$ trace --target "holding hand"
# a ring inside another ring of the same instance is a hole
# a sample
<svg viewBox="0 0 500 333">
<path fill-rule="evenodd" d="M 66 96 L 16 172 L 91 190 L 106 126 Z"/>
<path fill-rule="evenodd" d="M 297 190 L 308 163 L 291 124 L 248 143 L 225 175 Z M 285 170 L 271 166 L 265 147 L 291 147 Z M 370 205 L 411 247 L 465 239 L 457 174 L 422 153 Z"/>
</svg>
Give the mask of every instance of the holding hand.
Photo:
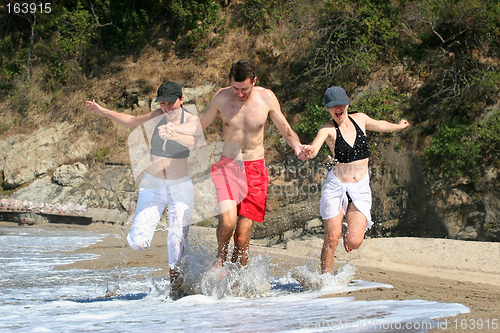
<svg viewBox="0 0 500 333">
<path fill-rule="evenodd" d="M 169 139 L 173 136 L 174 132 L 174 124 L 171 122 L 170 122 L 166 124 L 158 127 L 159 132 L 159 136 L 164 140 L 168 140 Z"/>
<path fill-rule="evenodd" d="M 297 157 L 299 158 L 301 157 L 299 157 L 303 148 L 303 145 L 299 143 L 300 144 L 298 144 L 294 146 L 292 146 L 293 149 Z"/>
<path fill-rule="evenodd" d="M 315 149 L 313 146 L 309 145 L 303 145 L 302 148 L 302 150 L 298 156 L 298 157 L 300 160 L 304 160 L 311 159 L 315 150 Z"/>
</svg>

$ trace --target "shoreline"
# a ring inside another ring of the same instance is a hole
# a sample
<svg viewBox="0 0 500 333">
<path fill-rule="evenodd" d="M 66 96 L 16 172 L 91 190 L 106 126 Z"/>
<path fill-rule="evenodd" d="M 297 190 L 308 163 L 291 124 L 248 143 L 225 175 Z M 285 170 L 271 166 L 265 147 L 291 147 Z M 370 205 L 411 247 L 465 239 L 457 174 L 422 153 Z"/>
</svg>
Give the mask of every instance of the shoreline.
<svg viewBox="0 0 500 333">
<path fill-rule="evenodd" d="M 383 288 L 367 289 L 345 293 L 326 295 L 321 297 L 352 297 L 356 300 L 364 301 L 387 300 L 412 300 L 419 299 L 444 303 L 459 303 L 469 307 L 470 312 L 446 319 L 453 324 L 445 328 L 435 328 L 430 332 L 466 332 L 477 331 L 471 326 L 480 322 L 498 323 L 498 329 L 481 329 L 480 332 L 500 332 L 500 243 L 462 241 L 443 239 L 403 238 L 375 238 L 365 240 L 361 248 L 348 254 L 340 246 L 337 250 L 334 270 L 349 260 L 356 269 L 356 278 L 365 281 L 392 285 L 394 288 Z M 127 246 L 126 235 L 129 227 L 106 224 L 77 225 L 55 224 L 53 225 L 35 225 L 28 228 L 88 230 L 109 236 L 98 242 L 73 252 L 97 254 L 97 258 L 79 261 L 55 269 L 103 269 L 121 267 L 148 267 L 156 269 L 151 276 L 168 276 L 168 259 L 166 243 L 167 231 L 157 230 L 150 249 L 143 251 L 136 251 Z M 319 270 L 319 253 L 323 239 L 314 236 L 304 240 L 294 239 L 278 246 L 263 246 L 253 239 L 250 246 L 250 257 L 260 255 L 270 257 L 270 276 L 286 276 L 291 268 L 311 263 L 313 268 Z M 200 246 L 206 250 L 215 252 L 215 228 L 191 226 L 190 235 L 190 244 Z M 11 222 L 0 222 L 0 226 L 23 227 Z M 444 322 L 445 318 L 440 318 L 439 322 Z"/>
</svg>

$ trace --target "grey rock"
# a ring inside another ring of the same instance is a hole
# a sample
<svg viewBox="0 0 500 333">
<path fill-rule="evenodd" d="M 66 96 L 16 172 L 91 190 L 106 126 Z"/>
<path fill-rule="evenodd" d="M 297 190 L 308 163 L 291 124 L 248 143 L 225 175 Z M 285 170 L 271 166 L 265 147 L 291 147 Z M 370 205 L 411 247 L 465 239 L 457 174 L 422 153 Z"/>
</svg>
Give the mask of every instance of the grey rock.
<svg viewBox="0 0 500 333">
<path fill-rule="evenodd" d="M 185 103 L 192 102 L 195 98 L 200 97 L 204 95 L 212 93 L 214 89 L 214 85 L 209 83 L 208 83 L 201 86 L 190 88 L 189 87 L 183 88 L 183 94 L 185 99 Z"/>
<path fill-rule="evenodd" d="M 73 165 L 63 165 L 57 168 L 52 177 L 52 180 L 56 183 L 62 186 L 69 186 L 73 187 L 82 183 L 87 172 L 88 171 L 85 165 L 79 162 Z"/>
<path fill-rule="evenodd" d="M 460 240 L 476 240 L 478 235 L 478 233 L 475 227 L 473 226 L 467 226 L 458 233 L 456 238 Z"/>
<path fill-rule="evenodd" d="M 15 135 L 3 142 L 3 150 L 0 157 L 0 169 L 3 171 L 4 177 L 3 187 L 7 189 L 14 189 L 37 178 L 62 165 L 71 160 L 83 159 L 93 151 L 95 145 L 90 139 L 88 133 L 75 131 L 75 126 L 66 122 L 52 128 L 40 128 L 30 135 Z"/>
</svg>

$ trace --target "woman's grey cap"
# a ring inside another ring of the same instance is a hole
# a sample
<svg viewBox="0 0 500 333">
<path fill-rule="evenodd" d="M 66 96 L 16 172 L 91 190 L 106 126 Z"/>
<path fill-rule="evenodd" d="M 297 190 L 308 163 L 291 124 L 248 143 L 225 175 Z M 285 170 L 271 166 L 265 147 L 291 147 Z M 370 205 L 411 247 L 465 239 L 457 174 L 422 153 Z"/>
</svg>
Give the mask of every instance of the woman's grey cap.
<svg viewBox="0 0 500 333">
<path fill-rule="evenodd" d="M 334 86 L 329 88 L 325 91 L 324 98 L 324 104 L 327 109 L 339 105 L 349 105 L 349 100 L 345 91 L 343 88 Z"/>
<path fill-rule="evenodd" d="M 165 82 L 158 88 L 156 102 L 165 101 L 171 103 L 175 103 L 179 97 L 182 97 L 182 91 L 181 87 L 177 83 L 169 81 L 168 81 L 166 82 Z"/>
</svg>

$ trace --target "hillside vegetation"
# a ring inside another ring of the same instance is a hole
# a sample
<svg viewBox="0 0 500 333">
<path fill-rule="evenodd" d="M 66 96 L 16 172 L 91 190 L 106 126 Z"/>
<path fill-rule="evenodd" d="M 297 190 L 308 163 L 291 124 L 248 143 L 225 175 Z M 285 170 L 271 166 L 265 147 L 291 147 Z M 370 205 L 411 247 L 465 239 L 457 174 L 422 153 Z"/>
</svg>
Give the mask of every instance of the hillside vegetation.
<svg viewBox="0 0 500 333">
<path fill-rule="evenodd" d="M 163 80 L 170 79 L 192 86 L 209 82 L 218 87 L 228 85 L 227 72 L 232 62 L 248 58 L 258 70 L 258 84 L 273 89 L 281 103 L 283 110 L 304 142 L 310 142 L 321 124 L 328 119 L 321 100 L 325 88 L 334 85 L 343 86 L 351 97 L 352 109 L 380 119 L 397 120 L 405 116 L 414 125 L 402 144 L 424 157 L 429 168 L 451 178 L 467 176 L 477 180 L 488 166 L 500 166 L 499 154 L 500 146 L 499 88 L 500 84 L 500 2 L 496 0 L 306 0 L 193 0 L 91 0 L 81 1 L 59 0 L 51 3 L 50 12 L 23 12 L 22 8 L 4 5 L 0 6 L 0 135 L 31 131 L 40 126 L 67 120 L 98 135 L 103 144 L 94 158 L 100 159 L 111 145 L 125 145 L 126 136 L 105 119 L 97 119 L 85 111 L 84 100 L 94 98 L 111 108 L 131 113 L 145 112 L 126 97 L 132 88 L 140 95 L 152 97 Z M 269 133 L 266 145 L 277 145 L 278 141 Z M 201 112 L 206 105 L 207 99 L 196 100 Z"/>
</svg>

